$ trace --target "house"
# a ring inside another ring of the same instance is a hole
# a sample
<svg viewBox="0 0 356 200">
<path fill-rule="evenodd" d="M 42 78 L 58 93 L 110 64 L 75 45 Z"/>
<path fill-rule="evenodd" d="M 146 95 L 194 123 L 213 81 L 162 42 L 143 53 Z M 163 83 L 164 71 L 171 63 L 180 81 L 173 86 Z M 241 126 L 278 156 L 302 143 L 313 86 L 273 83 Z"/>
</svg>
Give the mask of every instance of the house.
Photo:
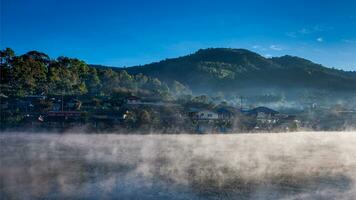
<svg viewBox="0 0 356 200">
<path fill-rule="evenodd" d="M 219 116 L 217 112 L 211 110 L 203 109 L 201 110 L 197 108 L 189 108 L 188 112 L 188 116 L 192 119 L 195 120 L 215 120 L 219 119 Z"/>
<path fill-rule="evenodd" d="M 279 113 L 279 112 L 269 108 L 261 106 L 262 107 L 257 107 L 253 109 L 248 111 L 250 114 L 255 115 L 262 114 L 262 113 L 267 116 L 274 116 Z"/>
<path fill-rule="evenodd" d="M 188 108 L 186 112 L 187 116 L 191 119 L 197 118 L 196 117 L 197 113 L 201 110 L 197 108 Z"/>
<path fill-rule="evenodd" d="M 187 112 L 188 117 L 191 119 L 194 125 L 194 131 L 198 132 L 199 133 L 210 133 L 215 132 L 216 126 L 215 128 L 215 123 L 219 118 L 218 113 L 212 110 L 207 109 L 193 108 L 189 108 Z"/>
<path fill-rule="evenodd" d="M 40 95 L 28 95 L 24 97 L 23 100 L 25 104 L 29 107 L 34 107 L 35 104 L 41 101 L 46 99 L 46 96 Z"/>
<path fill-rule="evenodd" d="M 279 112 L 269 108 L 265 107 L 256 107 L 256 108 L 249 110 L 242 110 L 241 113 L 243 113 L 247 118 L 247 120 L 251 122 L 251 125 L 253 125 L 255 130 L 278 130 L 282 131 L 295 130 L 297 129 L 299 125 L 299 121 L 297 120 L 295 115 L 291 115 L 279 113 Z"/>
<path fill-rule="evenodd" d="M 215 120 L 219 118 L 218 113 L 215 112 L 210 110 L 201 110 L 203 111 L 199 111 L 197 114 L 198 119 L 203 120 Z"/>
<path fill-rule="evenodd" d="M 276 116 L 280 113 L 270 108 L 269 108 L 261 106 L 262 107 L 257 107 L 249 110 L 243 109 L 240 110 L 241 114 L 242 114 L 241 119 L 242 120 L 244 125 L 250 129 L 258 129 L 269 130 L 273 128 L 278 121 L 278 117 Z"/>
<path fill-rule="evenodd" d="M 247 111 L 243 111 L 243 113 L 248 114 L 246 115 L 255 117 L 258 122 L 267 123 L 274 123 L 275 121 L 275 117 L 279 112 L 276 111 L 266 107 L 257 107 L 255 108 Z"/>
</svg>

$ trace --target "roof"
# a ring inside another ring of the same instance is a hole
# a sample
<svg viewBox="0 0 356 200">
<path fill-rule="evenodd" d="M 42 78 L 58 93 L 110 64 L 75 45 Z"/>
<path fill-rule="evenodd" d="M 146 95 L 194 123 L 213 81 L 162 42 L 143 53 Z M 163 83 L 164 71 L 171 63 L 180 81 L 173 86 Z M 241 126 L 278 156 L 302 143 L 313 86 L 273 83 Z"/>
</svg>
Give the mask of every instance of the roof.
<svg viewBox="0 0 356 200">
<path fill-rule="evenodd" d="M 257 115 L 258 113 L 262 113 L 274 115 L 279 113 L 279 112 L 269 108 L 261 106 L 262 107 L 257 107 L 253 109 L 246 111 L 242 111 L 245 113 L 252 115 Z"/>
<path fill-rule="evenodd" d="M 205 109 L 201 110 L 198 112 L 212 113 L 218 113 L 214 110 Z"/>
</svg>

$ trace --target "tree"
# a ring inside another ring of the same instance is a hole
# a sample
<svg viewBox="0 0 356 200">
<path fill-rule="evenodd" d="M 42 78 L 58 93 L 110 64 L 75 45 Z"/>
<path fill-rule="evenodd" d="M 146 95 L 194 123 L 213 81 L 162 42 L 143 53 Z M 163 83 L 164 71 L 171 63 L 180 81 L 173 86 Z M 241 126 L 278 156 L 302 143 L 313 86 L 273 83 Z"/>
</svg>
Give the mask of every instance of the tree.
<svg viewBox="0 0 356 200">
<path fill-rule="evenodd" d="M 47 89 L 45 85 L 46 79 L 47 68 L 45 66 L 43 62 L 35 60 L 30 57 L 24 56 L 15 57 L 13 61 L 11 71 L 12 75 L 11 80 L 11 84 L 16 91 L 17 95 L 22 96 L 28 94 L 41 93 L 46 91 Z"/>
<path fill-rule="evenodd" d="M 211 100 L 207 95 L 199 95 L 201 96 L 197 96 L 193 98 L 189 101 L 185 103 L 185 106 L 191 107 L 204 108 L 210 108 L 214 107 L 214 104 Z"/>
<path fill-rule="evenodd" d="M 15 53 L 11 48 L 7 48 L 4 50 L 0 51 L 0 62 L 1 66 L 9 66 L 11 61 L 12 61 L 13 57 L 15 57 Z"/>
<path fill-rule="evenodd" d="M 66 57 L 60 57 L 55 61 L 50 63 L 49 68 L 48 78 L 49 84 L 51 88 L 51 92 L 54 94 L 79 95 L 87 93 L 86 83 L 89 77 L 89 68 L 84 62 L 77 59 L 73 59 Z M 94 79 L 96 77 L 91 77 Z"/>
<path fill-rule="evenodd" d="M 102 86 L 101 90 L 104 94 L 108 95 L 112 94 L 114 88 L 119 86 L 119 79 L 117 73 L 115 72 L 111 69 L 106 69 L 104 70 L 100 70 L 100 78 L 102 82 Z"/>
<path fill-rule="evenodd" d="M 67 67 L 62 64 L 61 63 L 56 61 L 56 62 L 51 63 L 49 67 L 48 80 L 50 87 L 50 94 L 60 95 L 65 94 L 72 94 L 73 92 L 73 88 L 74 82 L 71 74 Z"/>
<path fill-rule="evenodd" d="M 197 96 L 193 98 L 193 102 L 205 104 L 207 104 L 211 103 L 210 98 L 206 95 L 199 95 L 201 96 Z"/>
<path fill-rule="evenodd" d="M 188 95 L 192 93 L 189 89 L 179 82 L 177 81 L 173 81 L 171 88 L 172 93 L 177 97 L 184 95 Z"/>
<path fill-rule="evenodd" d="M 85 83 L 87 87 L 89 94 L 93 94 L 91 95 L 97 94 L 99 93 L 100 85 L 101 82 L 96 69 L 94 68 L 89 68 L 88 74 L 85 80 Z"/>
<path fill-rule="evenodd" d="M 32 59 L 43 63 L 47 66 L 50 62 L 51 61 L 49 56 L 46 54 L 41 52 L 35 51 L 31 51 L 27 52 L 27 53 L 23 55 L 23 57 L 27 57 Z"/>
<path fill-rule="evenodd" d="M 9 84 L 11 77 L 11 63 L 15 55 L 15 53 L 11 48 L 7 48 L 4 50 L 0 51 L 0 83 L 1 83 L 0 87 L 1 93 L 9 93 L 11 89 Z"/>
<path fill-rule="evenodd" d="M 151 116 L 149 112 L 147 110 L 143 109 L 140 113 L 139 118 L 139 122 L 141 125 L 145 124 L 149 124 L 151 121 Z"/>
<path fill-rule="evenodd" d="M 124 87 L 130 89 L 136 89 L 136 86 L 134 80 L 131 75 L 126 72 L 128 71 L 123 70 L 118 72 L 117 71 L 119 82 L 120 87 Z"/>
</svg>

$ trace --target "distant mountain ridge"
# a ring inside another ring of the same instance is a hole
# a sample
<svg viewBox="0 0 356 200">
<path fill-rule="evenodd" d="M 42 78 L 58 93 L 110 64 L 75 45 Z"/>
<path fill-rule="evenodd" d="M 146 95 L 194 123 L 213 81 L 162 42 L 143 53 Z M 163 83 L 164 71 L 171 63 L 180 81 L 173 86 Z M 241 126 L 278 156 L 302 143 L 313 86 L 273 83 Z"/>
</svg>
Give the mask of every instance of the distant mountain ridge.
<svg viewBox="0 0 356 200">
<path fill-rule="evenodd" d="M 168 59 L 153 63 L 144 65 L 125 68 L 110 68 L 114 70 L 125 70 L 131 74 L 137 74 L 141 73 L 150 76 L 158 78 L 169 83 L 176 80 L 188 86 L 193 92 L 204 93 L 214 93 L 218 92 L 229 93 L 240 92 L 255 88 L 254 89 L 264 90 L 269 89 L 288 90 L 300 88 L 307 89 L 313 89 L 335 91 L 356 92 L 356 72 L 349 72 L 325 67 L 305 59 L 293 56 L 286 56 L 270 58 L 266 58 L 254 52 L 244 49 L 216 48 L 211 48 L 207 49 L 202 49 L 192 54 L 176 58 Z"/>
</svg>

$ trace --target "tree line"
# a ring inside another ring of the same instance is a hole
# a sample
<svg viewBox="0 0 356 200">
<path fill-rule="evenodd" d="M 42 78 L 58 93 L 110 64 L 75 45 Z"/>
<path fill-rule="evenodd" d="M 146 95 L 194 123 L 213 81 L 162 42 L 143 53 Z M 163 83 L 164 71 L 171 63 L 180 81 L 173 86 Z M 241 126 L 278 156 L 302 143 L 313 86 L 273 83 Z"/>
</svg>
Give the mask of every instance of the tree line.
<svg viewBox="0 0 356 200">
<path fill-rule="evenodd" d="M 80 59 L 61 56 L 55 59 L 50 58 L 47 54 L 37 51 L 30 51 L 22 55 L 17 55 L 10 47 L 0 51 L 1 81 L 1 91 L 2 95 L 14 97 L 22 97 L 28 95 L 83 95 L 102 96 L 125 95 L 152 96 L 168 100 L 173 99 L 179 95 L 191 94 L 189 88 L 177 81 L 173 81 L 168 84 L 158 79 L 141 74 L 132 75 L 123 69 L 113 70 L 109 68 L 100 68 L 91 67 Z"/>
</svg>

